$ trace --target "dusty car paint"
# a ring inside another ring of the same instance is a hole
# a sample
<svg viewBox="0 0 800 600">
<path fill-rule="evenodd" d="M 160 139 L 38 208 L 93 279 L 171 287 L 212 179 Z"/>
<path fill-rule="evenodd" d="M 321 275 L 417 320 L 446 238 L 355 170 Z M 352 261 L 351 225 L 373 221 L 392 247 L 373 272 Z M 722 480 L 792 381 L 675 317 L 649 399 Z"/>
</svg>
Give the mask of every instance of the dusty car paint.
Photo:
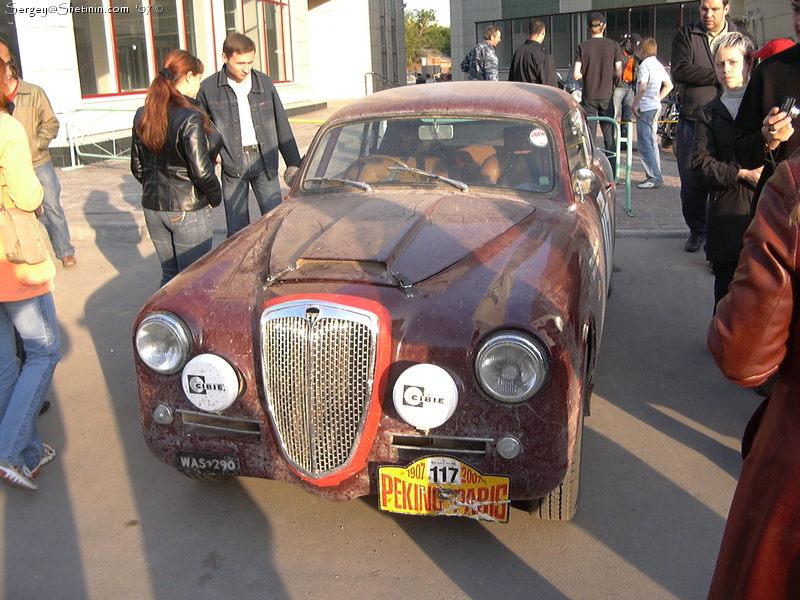
<svg viewBox="0 0 800 600">
<path fill-rule="evenodd" d="M 223 415 L 202 414 L 184 397 L 180 375 L 158 375 L 135 359 L 144 438 L 155 455 L 175 467 L 178 450 L 238 456 L 242 475 L 288 481 L 324 498 L 340 500 L 378 493 L 378 468 L 383 465 L 405 466 L 426 455 L 451 455 L 484 473 L 510 476 L 512 500 L 542 498 L 559 486 L 573 461 L 600 340 L 611 273 L 609 250 L 613 245 L 613 186 L 604 178 L 608 167 L 596 155 L 588 167 L 593 173 L 591 190 L 576 196 L 566 154 L 558 151 L 557 180 L 550 194 L 533 194 L 475 186 L 464 192 L 442 184 L 400 185 L 364 192 L 349 188 L 310 193 L 301 190 L 307 162 L 302 166 L 287 202 L 201 260 L 152 297 L 136 321 L 155 310 L 170 311 L 185 321 L 193 336 L 193 354 L 213 353 L 226 359 L 240 374 L 243 393 Z M 370 408 L 374 417 L 343 477 L 312 479 L 289 465 L 268 412 L 261 366 L 259 319 L 263 309 L 296 298 L 380 306 L 384 331 Z M 544 121 L 560 141 L 563 116 L 577 106 L 569 96 L 552 88 L 518 84 L 463 83 L 389 90 L 356 102 L 336 113 L 318 134 L 315 143 L 335 124 L 380 115 L 431 114 L 499 115 Z M 476 382 L 472 364 L 477 347 L 492 333 L 505 330 L 527 332 L 547 345 L 551 370 L 543 389 L 529 400 L 512 406 L 489 398 Z M 401 419 L 391 402 L 391 387 L 403 370 L 419 362 L 442 366 L 455 380 L 459 396 L 458 409 L 448 421 L 431 431 L 419 431 Z M 522 444 L 522 455 L 509 461 L 498 454 L 495 443 L 503 435 L 515 436 Z M 151 414 L 158 403 L 168 403 L 178 414 L 171 424 L 156 424 Z M 599 206 L 608 211 L 603 223 Z"/>
</svg>

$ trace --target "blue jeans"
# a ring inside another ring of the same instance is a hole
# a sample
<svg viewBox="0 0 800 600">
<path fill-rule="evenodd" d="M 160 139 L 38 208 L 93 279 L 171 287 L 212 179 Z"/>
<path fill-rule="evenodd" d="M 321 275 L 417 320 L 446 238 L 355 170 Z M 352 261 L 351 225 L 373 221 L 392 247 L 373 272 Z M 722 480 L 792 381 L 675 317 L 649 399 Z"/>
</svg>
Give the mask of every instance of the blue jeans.
<svg viewBox="0 0 800 600">
<path fill-rule="evenodd" d="M 614 118 L 619 122 L 628 122 L 632 120 L 632 105 L 635 94 L 632 86 L 626 83 L 621 86 L 615 88 L 613 97 L 614 109 Z"/>
<path fill-rule="evenodd" d="M 282 200 L 282 194 L 277 174 L 273 178 L 269 177 L 260 153 L 245 153 L 243 154 L 244 166 L 244 175 L 240 178 L 227 175 L 223 169 L 221 181 L 226 216 L 227 232 L 228 238 L 250 224 L 249 209 L 249 189 L 251 185 L 256 198 L 262 216 L 280 204 Z"/>
<path fill-rule="evenodd" d="M 692 235 L 705 236 L 707 231 L 706 220 L 708 197 L 708 192 L 695 178 L 691 168 L 695 122 L 683 118 L 679 118 L 676 130 L 675 151 L 681 186 L 680 193 L 683 217 Z"/>
<path fill-rule="evenodd" d="M 613 97 L 606 100 L 589 100 L 583 99 L 581 104 L 587 116 L 600 116 L 614 118 L 614 112 Z M 613 155 L 616 151 L 615 126 L 611 123 L 603 121 L 600 124 L 606 155 L 611 164 L 612 170 L 615 170 L 616 159 Z"/>
<path fill-rule="evenodd" d="M 161 287 L 178 274 L 211 250 L 212 244 L 211 210 L 209 206 L 193 211 L 158 211 L 144 208 L 145 221 L 162 268 Z"/>
<path fill-rule="evenodd" d="M 655 181 L 660 184 L 663 183 L 663 179 L 660 167 L 660 158 L 659 151 L 656 140 L 657 131 L 656 124 L 659 109 L 652 109 L 654 110 L 642 111 L 637 120 L 637 135 L 639 146 L 639 155 L 646 174 L 647 178 Z"/>
<path fill-rule="evenodd" d="M 44 225 L 50 238 L 56 257 L 60 260 L 67 256 L 75 256 L 75 247 L 71 244 L 70 231 L 63 207 L 60 202 L 61 186 L 51 160 L 35 168 L 36 174 L 44 190 L 44 195 L 42 204 L 43 214 L 41 221 Z"/>
<path fill-rule="evenodd" d="M 31 299 L 0 303 L 0 461 L 19 466 L 25 465 L 31 469 L 35 468 L 44 453 L 37 426 L 37 418 L 56 366 L 61 357 L 60 338 L 54 302 L 51 292 Z M 16 351 L 15 327 L 23 341 L 26 357 L 22 367 Z"/>
</svg>

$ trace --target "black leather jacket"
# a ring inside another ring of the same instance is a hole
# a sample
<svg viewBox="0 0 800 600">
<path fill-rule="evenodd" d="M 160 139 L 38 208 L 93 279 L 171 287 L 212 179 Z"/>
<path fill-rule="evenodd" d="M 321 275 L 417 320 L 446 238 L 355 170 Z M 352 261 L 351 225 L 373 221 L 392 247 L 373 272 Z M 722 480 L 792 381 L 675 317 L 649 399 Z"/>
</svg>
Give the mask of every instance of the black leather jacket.
<svg viewBox="0 0 800 600">
<path fill-rule="evenodd" d="M 168 211 L 189 211 L 201 209 L 209 205 L 218 206 L 222 200 L 221 187 L 214 170 L 216 157 L 222 145 L 222 137 L 216 129 L 209 135 L 205 133 L 202 115 L 198 110 L 177 107 L 170 109 L 168 120 L 167 142 L 160 153 L 154 153 L 145 146 L 137 132 L 137 127 L 145 111 L 142 106 L 135 115 L 132 137 L 131 170 L 135 178 L 143 185 L 142 196 L 142 206 L 146 209 Z"/>
</svg>

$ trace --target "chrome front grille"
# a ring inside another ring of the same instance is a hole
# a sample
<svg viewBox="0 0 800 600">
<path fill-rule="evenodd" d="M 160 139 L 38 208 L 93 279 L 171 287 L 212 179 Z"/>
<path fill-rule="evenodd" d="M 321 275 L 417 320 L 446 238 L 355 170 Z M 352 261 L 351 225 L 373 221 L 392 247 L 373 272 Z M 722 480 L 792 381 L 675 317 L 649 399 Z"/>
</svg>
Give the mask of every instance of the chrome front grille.
<svg viewBox="0 0 800 600">
<path fill-rule="evenodd" d="M 372 394 L 375 370 L 378 320 L 374 314 L 358 309 L 330 303 L 301 301 L 283 303 L 265 310 L 261 318 L 263 370 L 263 379 L 269 413 L 287 458 L 299 471 L 312 478 L 320 478 L 335 472 L 348 464 L 357 448 Z"/>
</svg>

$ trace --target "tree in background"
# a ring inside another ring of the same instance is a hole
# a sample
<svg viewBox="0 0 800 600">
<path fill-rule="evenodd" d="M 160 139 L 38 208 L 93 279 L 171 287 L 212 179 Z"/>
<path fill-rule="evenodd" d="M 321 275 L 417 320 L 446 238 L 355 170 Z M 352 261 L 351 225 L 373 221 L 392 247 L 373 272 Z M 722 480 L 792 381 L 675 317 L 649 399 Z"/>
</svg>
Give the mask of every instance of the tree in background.
<svg viewBox="0 0 800 600">
<path fill-rule="evenodd" d="M 420 61 L 422 50 L 435 50 L 449 57 L 451 49 L 450 38 L 450 28 L 441 26 L 435 23 L 436 19 L 436 11 L 429 9 L 415 9 L 405 12 L 405 33 L 407 68 L 412 71 Z"/>
</svg>

